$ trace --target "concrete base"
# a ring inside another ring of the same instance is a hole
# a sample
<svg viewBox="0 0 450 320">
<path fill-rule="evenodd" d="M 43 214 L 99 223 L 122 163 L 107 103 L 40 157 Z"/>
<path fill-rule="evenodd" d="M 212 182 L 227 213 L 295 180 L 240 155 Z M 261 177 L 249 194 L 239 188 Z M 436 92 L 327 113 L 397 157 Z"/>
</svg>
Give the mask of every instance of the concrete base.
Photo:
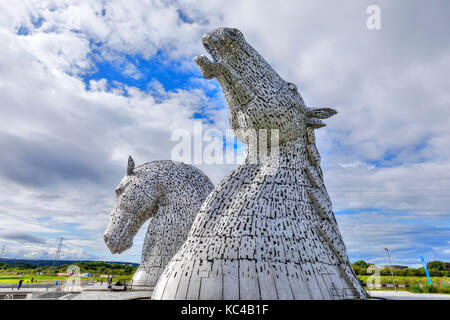
<svg viewBox="0 0 450 320">
<path fill-rule="evenodd" d="M 136 299 L 143 300 L 150 300 L 153 291 L 145 291 L 139 291 L 111 292 L 99 291 L 85 291 L 81 293 L 70 298 L 70 300 L 138 300 Z M 67 300 L 66 298 L 61 300 Z"/>
<path fill-rule="evenodd" d="M 136 286 L 143 287 L 154 287 L 156 284 L 158 280 L 163 269 L 159 268 L 146 268 L 142 267 L 144 266 L 139 266 L 139 267 L 136 271 L 133 276 L 131 285 L 134 287 Z"/>
</svg>

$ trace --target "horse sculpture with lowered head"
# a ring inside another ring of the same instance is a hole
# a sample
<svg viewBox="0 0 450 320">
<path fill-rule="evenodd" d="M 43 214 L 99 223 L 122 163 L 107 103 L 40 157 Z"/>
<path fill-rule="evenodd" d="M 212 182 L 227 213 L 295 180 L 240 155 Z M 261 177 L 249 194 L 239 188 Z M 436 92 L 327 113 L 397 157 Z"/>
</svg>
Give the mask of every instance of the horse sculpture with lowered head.
<svg viewBox="0 0 450 320">
<path fill-rule="evenodd" d="M 180 162 L 170 161 L 155 161 L 136 167 L 130 155 L 128 162 L 127 173 L 120 183 L 116 190 L 116 198 L 110 214 L 110 220 L 104 235 L 105 243 L 113 254 L 123 252 L 132 246 L 134 237 L 145 222 L 152 218 L 147 231 L 143 247 L 141 263 L 133 278 L 133 285 L 154 286 L 167 263 L 177 251 L 184 242 L 187 236 L 199 208 L 214 186 L 207 176 L 197 168 Z"/>
</svg>

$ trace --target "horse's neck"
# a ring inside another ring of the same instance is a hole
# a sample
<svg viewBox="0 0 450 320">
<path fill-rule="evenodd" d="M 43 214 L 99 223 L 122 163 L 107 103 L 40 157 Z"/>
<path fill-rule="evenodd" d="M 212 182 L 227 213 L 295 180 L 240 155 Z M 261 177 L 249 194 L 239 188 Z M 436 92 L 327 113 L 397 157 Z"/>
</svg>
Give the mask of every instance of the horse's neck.
<svg viewBox="0 0 450 320">
<path fill-rule="evenodd" d="M 198 210 L 198 201 L 183 190 L 176 190 L 165 195 L 159 204 L 158 210 L 149 225 L 147 231 L 144 243 L 142 259 L 143 264 L 152 264 L 166 263 L 176 252 L 178 248 L 184 240 L 190 228 L 190 222 Z"/>
<path fill-rule="evenodd" d="M 269 151 L 265 152 L 261 150 L 259 146 L 251 145 L 247 145 L 244 164 L 256 165 L 261 166 L 261 169 L 266 170 L 278 171 L 280 169 L 304 167 L 306 165 L 310 162 L 308 151 L 308 147 L 310 144 L 306 136 L 300 137 L 294 141 L 287 142 L 275 147 L 271 147 Z"/>
</svg>

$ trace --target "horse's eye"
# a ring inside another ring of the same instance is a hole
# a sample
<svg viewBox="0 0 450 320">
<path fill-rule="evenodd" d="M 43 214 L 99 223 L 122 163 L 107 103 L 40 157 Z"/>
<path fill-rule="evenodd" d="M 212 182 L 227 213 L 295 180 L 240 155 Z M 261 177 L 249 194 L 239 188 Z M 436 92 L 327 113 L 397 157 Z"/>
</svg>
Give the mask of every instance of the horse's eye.
<svg viewBox="0 0 450 320">
<path fill-rule="evenodd" d="M 293 83 L 288 83 L 288 85 L 289 89 L 293 91 L 297 91 L 297 88 L 295 84 Z"/>
<path fill-rule="evenodd" d="M 232 29 L 226 29 L 226 31 L 225 31 L 227 35 L 233 38 L 234 38 L 238 37 L 239 33 L 239 30 L 235 28 L 230 28 Z"/>
<path fill-rule="evenodd" d="M 116 191 L 116 195 L 119 196 L 122 194 L 122 189 L 121 188 L 117 188 Z"/>
</svg>

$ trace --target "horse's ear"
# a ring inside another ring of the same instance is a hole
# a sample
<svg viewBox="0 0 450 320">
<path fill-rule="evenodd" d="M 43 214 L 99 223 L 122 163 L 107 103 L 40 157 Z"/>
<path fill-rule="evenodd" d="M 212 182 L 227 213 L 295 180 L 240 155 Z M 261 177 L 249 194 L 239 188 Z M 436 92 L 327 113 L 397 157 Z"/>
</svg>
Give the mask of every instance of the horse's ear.
<svg viewBox="0 0 450 320">
<path fill-rule="evenodd" d="M 312 118 L 321 119 L 326 119 L 338 113 L 337 112 L 337 111 L 333 109 L 329 108 L 312 108 L 307 110 L 307 116 Z"/>
<path fill-rule="evenodd" d="M 326 124 L 320 120 L 318 119 L 326 119 L 338 113 L 337 112 L 337 111 L 333 109 L 329 108 L 309 108 L 305 108 L 307 119 L 307 126 L 311 128 L 316 129 L 327 126 L 326 125 Z"/>
<path fill-rule="evenodd" d="M 135 162 L 134 161 L 130 155 L 128 159 L 127 171 L 127 175 L 134 175 Z"/>
</svg>

